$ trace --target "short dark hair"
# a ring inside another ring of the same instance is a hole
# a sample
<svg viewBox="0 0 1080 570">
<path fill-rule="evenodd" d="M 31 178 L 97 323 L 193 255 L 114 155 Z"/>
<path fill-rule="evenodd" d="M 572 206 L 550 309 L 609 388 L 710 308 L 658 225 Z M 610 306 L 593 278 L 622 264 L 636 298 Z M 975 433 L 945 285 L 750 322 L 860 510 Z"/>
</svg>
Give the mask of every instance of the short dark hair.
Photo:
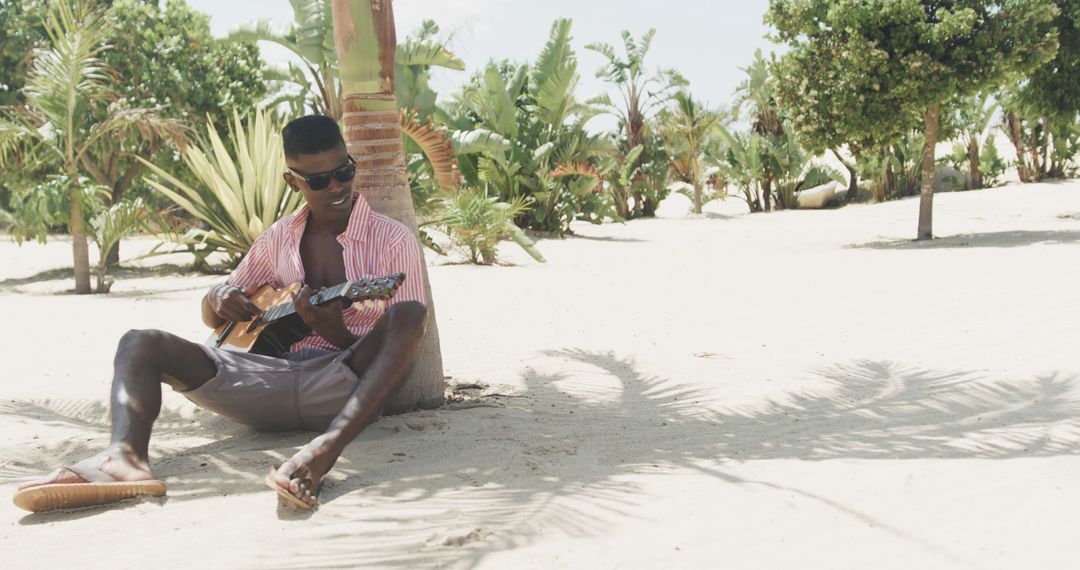
<svg viewBox="0 0 1080 570">
<path fill-rule="evenodd" d="M 308 115 L 290 121 L 282 130 L 284 153 L 288 158 L 295 158 L 303 154 L 315 154 L 333 149 L 345 143 L 337 123 L 331 117 L 316 115 Z"/>
</svg>

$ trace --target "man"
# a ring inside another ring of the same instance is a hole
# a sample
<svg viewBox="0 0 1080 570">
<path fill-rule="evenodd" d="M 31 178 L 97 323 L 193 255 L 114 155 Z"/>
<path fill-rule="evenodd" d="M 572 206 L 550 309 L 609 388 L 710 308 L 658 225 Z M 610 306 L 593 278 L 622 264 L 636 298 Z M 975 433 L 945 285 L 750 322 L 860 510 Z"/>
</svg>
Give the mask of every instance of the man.
<svg viewBox="0 0 1080 570">
<path fill-rule="evenodd" d="M 316 506 L 320 482 L 346 447 L 367 425 L 377 419 L 386 400 L 405 379 L 415 359 L 426 326 L 421 253 L 415 236 L 402 224 L 373 212 L 363 198 L 351 190 L 356 164 L 348 154 L 337 123 L 327 117 L 307 116 L 292 121 L 282 130 L 288 171 L 282 175 L 292 190 L 302 194 L 306 204 L 297 214 L 282 218 L 258 238 L 226 283 L 212 287 L 202 300 L 202 319 L 209 327 L 254 318 L 260 312 L 247 296 L 263 285 L 305 284 L 295 298 L 296 312 L 313 331 L 282 358 L 239 353 L 197 344 L 162 331 L 130 331 L 121 338 L 115 357 L 111 397 L 112 443 L 97 455 L 20 486 L 14 500 L 18 506 L 37 511 L 107 503 L 143 494 L 162 495 L 166 488 L 150 471 L 148 451 L 151 428 L 161 407 L 161 383 L 166 383 L 203 408 L 262 430 L 311 430 L 323 432 L 274 471 L 266 482 L 300 508 Z M 388 307 L 312 306 L 307 300 L 317 289 L 367 277 L 400 273 L 407 275 Z"/>
</svg>

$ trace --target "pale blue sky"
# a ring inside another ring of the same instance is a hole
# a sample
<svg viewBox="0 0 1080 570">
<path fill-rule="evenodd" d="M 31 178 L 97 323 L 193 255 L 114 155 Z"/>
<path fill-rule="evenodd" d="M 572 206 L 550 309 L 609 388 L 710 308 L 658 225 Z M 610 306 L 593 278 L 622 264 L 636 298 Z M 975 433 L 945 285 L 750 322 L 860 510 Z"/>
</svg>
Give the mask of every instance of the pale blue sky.
<svg viewBox="0 0 1080 570">
<path fill-rule="evenodd" d="M 574 21 L 573 34 L 582 80 L 578 94 L 584 99 L 605 90 L 603 84 L 593 76 L 603 60 L 599 55 L 584 49 L 585 44 L 600 41 L 621 46 L 620 30 L 627 29 L 637 38 L 652 26 L 658 31 L 648 58 L 650 66 L 675 67 L 689 79 L 694 96 L 715 106 L 729 102 L 734 88 L 744 77 L 740 68 L 749 64 L 757 47 L 771 52 L 773 45 L 764 37 L 768 30 L 761 20 L 768 4 L 767 0 L 728 1 L 712 0 L 668 0 L 664 2 L 634 0 L 394 0 L 399 38 L 404 36 L 426 18 L 433 18 L 445 32 L 452 33 L 451 49 L 466 61 L 467 72 L 437 70 L 432 85 L 444 95 L 456 89 L 470 73 L 483 67 L 491 58 L 534 59 L 543 45 L 554 19 L 567 16 Z M 293 18 L 289 0 L 187 0 L 191 6 L 210 15 L 212 31 L 219 36 L 241 23 L 263 18 L 287 24 Z M 263 45 L 263 57 L 269 61 L 283 61 L 290 53 L 275 46 Z"/>
</svg>

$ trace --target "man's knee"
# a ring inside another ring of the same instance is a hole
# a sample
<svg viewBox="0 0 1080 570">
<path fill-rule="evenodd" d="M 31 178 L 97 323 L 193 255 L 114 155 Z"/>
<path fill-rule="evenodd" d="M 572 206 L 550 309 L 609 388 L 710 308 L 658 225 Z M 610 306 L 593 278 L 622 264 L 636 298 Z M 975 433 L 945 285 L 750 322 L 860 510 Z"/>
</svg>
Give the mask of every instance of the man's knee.
<svg viewBox="0 0 1080 570">
<path fill-rule="evenodd" d="M 416 331 L 421 334 L 425 329 L 428 313 L 427 307 L 423 304 L 415 301 L 405 301 L 392 305 L 386 312 L 391 327 L 396 330 L 411 331 Z"/>
<path fill-rule="evenodd" d="M 168 334 L 158 330 L 132 330 L 126 332 L 119 341 L 116 353 L 116 358 L 153 358 L 163 354 L 167 343 Z"/>
</svg>

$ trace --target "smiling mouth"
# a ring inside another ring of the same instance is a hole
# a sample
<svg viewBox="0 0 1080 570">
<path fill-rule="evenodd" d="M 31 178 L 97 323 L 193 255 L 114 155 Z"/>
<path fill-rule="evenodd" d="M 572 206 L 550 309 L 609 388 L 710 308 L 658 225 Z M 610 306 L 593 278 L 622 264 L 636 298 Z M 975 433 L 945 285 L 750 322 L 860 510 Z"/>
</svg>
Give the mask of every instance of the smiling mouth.
<svg viewBox="0 0 1080 570">
<path fill-rule="evenodd" d="M 331 202 L 329 204 L 335 206 L 343 204 L 346 201 L 349 196 L 350 195 L 346 194 L 339 199 Z"/>
</svg>

